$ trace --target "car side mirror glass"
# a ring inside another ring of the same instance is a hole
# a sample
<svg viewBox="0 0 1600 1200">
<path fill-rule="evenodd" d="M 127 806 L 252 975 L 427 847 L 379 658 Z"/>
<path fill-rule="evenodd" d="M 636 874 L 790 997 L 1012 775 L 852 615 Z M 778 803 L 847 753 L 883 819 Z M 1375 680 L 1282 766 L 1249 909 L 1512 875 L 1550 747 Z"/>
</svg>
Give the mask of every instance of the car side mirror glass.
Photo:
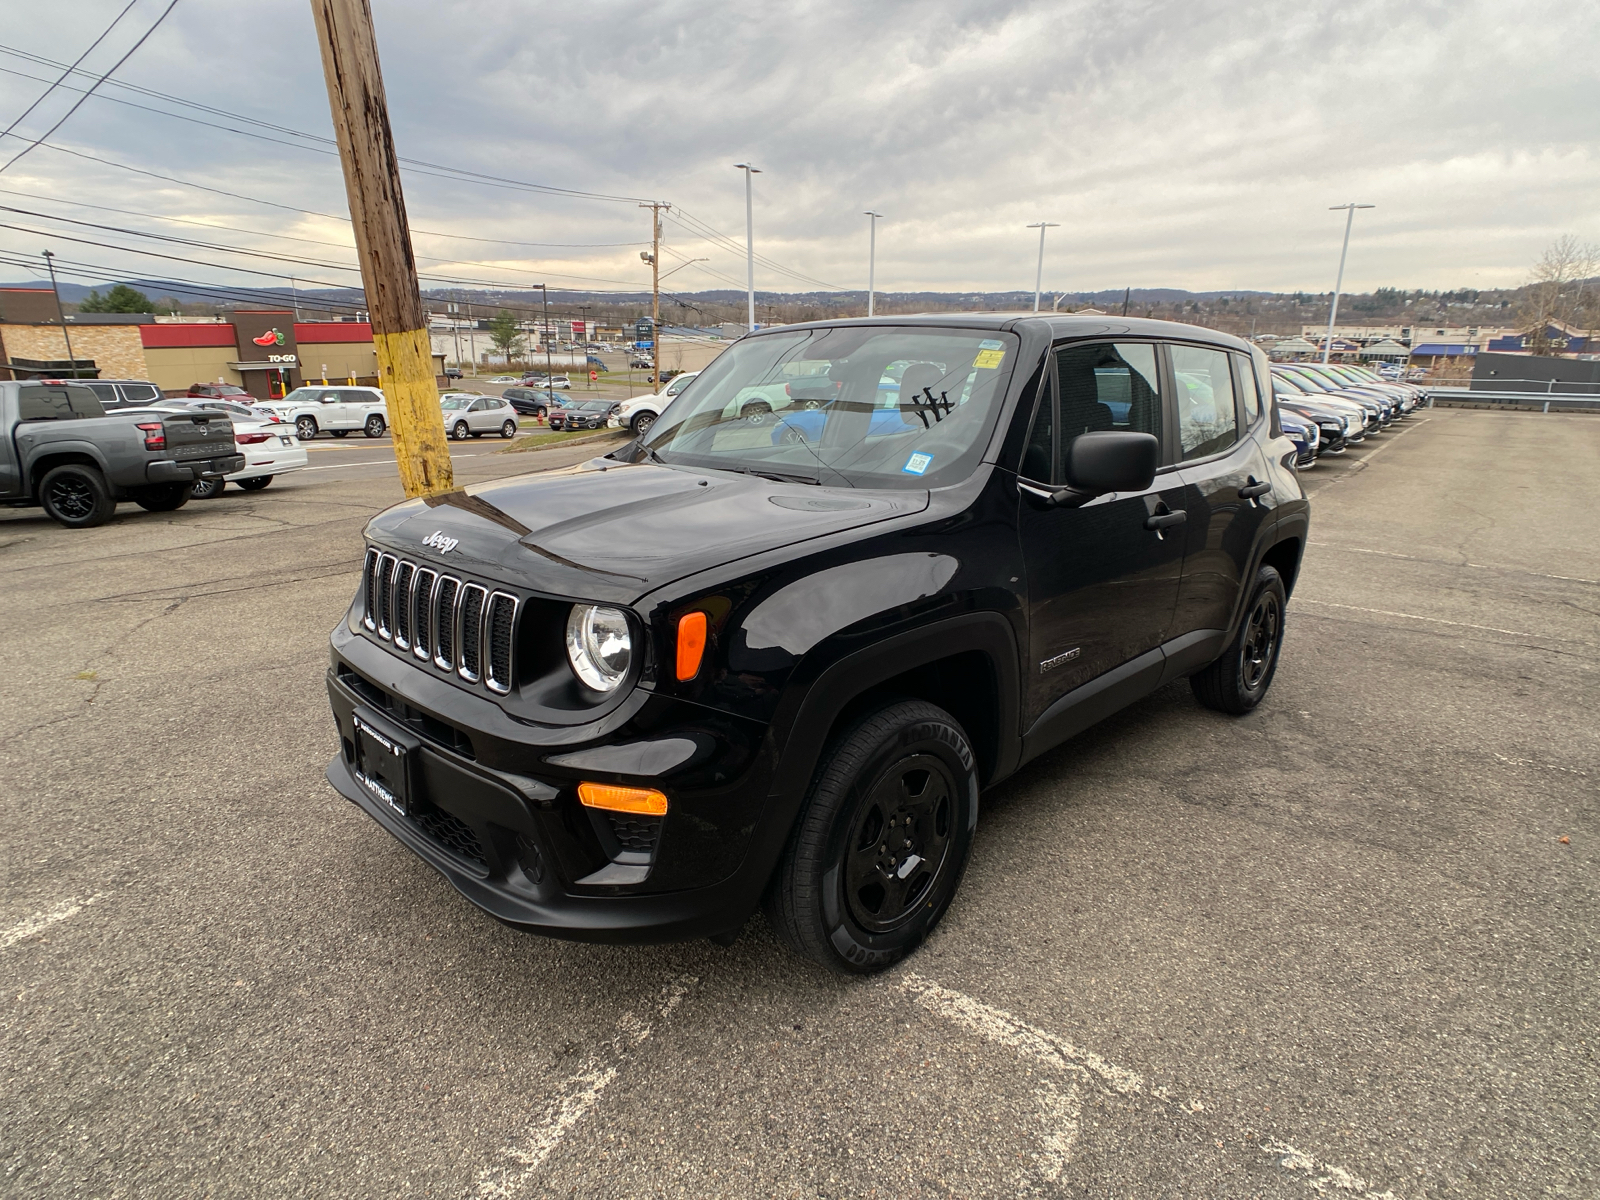
<svg viewBox="0 0 1600 1200">
<path fill-rule="evenodd" d="M 1085 433 L 1075 438 L 1069 447 L 1066 474 L 1069 491 L 1090 497 L 1114 492 L 1141 492 L 1150 487 L 1159 463 L 1159 442 L 1152 434 L 1137 432 L 1103 431 Z"/>
</svg>

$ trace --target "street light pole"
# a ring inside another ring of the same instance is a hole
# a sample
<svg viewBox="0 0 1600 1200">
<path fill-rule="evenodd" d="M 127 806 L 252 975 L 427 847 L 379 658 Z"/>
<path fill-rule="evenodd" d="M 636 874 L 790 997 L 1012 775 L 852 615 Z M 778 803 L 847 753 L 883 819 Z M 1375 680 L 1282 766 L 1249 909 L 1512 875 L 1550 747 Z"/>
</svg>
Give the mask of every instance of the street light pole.
<svg viewBox="0 0 1600 1200">
<path fill-rule="evenodd" d="M 1329 211 L 1347 210 L 1347 223 L 1343 241 L 1335 290 L 1330 310 L 1330 315 L 1322 362 L 1326 365 L 1330 362 L 1332 340 L 1342 286 L 1342 279 L 1353 222 L 1354 211 L 1358 209 L 1370 209 L 1376 206 L 1369 204 L 1360 204 L 1352 202 L 1341 206 L 1330 206 Z"/>
<path fill-rule="evenodd" d="M 542 283 L 536 286 L 541 290 L 543 307 L 543 324 L 542 339 L 544 343 L 547 362 L 546 381 L 546 390 L 548 394 L 553 394 L 553 375 L 550 345 L 551 336 L 550 331 L 548 305 L 548 285 Z"/>
<path fill-rule="evenodd" d="M 874 316 L 875 274 L 875 229 L 876 221 L 884 215 L 868 209 L 864 214 L 869 216 L 869 280 L 867 314 L 868 318 Z"/>
<path fill-rule="evenodd" d="M 45 249 L 42 253 L 46 261 L 52 285 L 52 289 L 62 329 L 70 366 L 71 377 L 77 379 L 75 359 L 73 354 L 57 283 L 53 268 L 53 252 Z"/>
<path fill-rule="evenodd" d="M 748 331 L 753 331 L 756 323 L 753 273 L 753 174 L 762 172 L 749 163 L 739 163 L 735 168 L 745 170 L 746 176 L 747 237 L 747 273 Z"/>
<path fill-rule="evenodd" d="M 1038 263 L 1036 275 L 1036 283 L 1033 301 L 1033 312 L 1037 313 L 1040 309 L 1040 300 L 1042 285 L 1042 270 L 1044 250 L 1045 232 L 1047 228 L 1058 227 L 1058 223 L 1044 222 L 1027 225 L 1028 229 L 1038 228 L 1040 232 Z"/>
</svg>

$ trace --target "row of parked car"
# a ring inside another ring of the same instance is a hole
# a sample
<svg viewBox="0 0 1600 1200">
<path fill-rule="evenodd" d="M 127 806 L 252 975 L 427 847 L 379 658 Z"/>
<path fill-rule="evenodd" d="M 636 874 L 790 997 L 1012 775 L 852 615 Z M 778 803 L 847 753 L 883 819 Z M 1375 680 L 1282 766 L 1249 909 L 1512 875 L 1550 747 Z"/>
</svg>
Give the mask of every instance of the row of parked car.
<svg viewBox="0 0 1600 1200">
<path fill-rule="evenodd" d="M 1386 379 L 1365 367 L 1341 364 L 1285 363 L 1272 366 L 1272 384 L 1283 430 L 1296 444 L 1298 468 L 1312 467 L 1321 456 L 1339 454 L 1413 412 L 1425 399 L 1422 389 L 1410 383 Z"/>
</svg>

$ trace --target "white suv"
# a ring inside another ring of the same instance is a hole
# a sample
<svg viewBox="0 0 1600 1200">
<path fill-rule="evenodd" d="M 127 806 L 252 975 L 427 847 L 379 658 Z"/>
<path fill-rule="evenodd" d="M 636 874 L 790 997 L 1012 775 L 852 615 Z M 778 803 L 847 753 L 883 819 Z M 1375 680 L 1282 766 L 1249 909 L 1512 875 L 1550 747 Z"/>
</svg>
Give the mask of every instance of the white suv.
<svg viewBox="0 0 1600 1200">
<path fill-rule="evenodd" d="M 341 438 L 358 429 L 370 438 L 381 437 L 387 428 L 387 413 L 385 399 L 381 391 L 371 387 L 335 385 L 316 385 L 297 388 L 281 399 L 268 402 L 264 405 L 284 420 L 295 424 L 298 438 L 308 442 L 325 430 Z"/>
<path fill-rule="evenodd" d="M 644 435 L 670 401 L 685 389 L 698 375 L 699 371 L 682 374 L 674 378 L 661 392 L 624 401 L 606 423 L 612 428 L 629 427 L 635 435 Z"/>
</svg>

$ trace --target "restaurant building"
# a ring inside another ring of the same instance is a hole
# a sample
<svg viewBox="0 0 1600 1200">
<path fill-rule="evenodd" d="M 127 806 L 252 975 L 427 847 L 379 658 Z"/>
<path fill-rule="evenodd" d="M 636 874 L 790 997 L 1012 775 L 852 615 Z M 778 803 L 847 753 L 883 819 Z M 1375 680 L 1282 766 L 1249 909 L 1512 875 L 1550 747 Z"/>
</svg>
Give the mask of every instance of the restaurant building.
<svg viewBox="0 0 1600 1200">
<path fill-rule="evenodd" d="M 378 387 L 378 369 L 370 322 L 300 322 L 290 310 L 235 310 L 225 319 L 160 318 L 147 314 L 68 314 L 65 337 L 51 292 L 30 288 L 0 288 L 0 378 L 78 377 L 148 380 L 170 394 L 182 393 L 197 382 L 232 382 L 262 400 L 280 397 L 305 382 L 351 383 Z M 443 384 L 443 354 L 434 354 L 436 379 Z"/>
</svg>

